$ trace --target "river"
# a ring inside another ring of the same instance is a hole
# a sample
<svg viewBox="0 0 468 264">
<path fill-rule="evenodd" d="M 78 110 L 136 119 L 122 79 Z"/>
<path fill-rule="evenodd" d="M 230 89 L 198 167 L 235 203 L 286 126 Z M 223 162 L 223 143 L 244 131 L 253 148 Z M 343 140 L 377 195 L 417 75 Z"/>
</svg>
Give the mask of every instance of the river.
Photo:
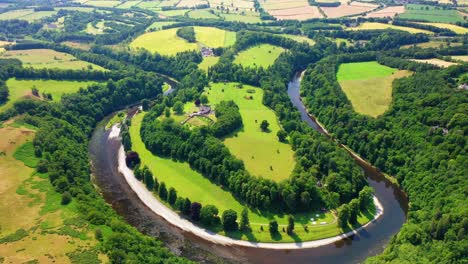
<svg viewBox="0 0 468 264">
<path fill-rule="evenodd" d="M 104 131 L 105 121 L 94 131 L 89 147 L 90 156 L 92 164 L 93 179 L 100 189 L 107 202 L 129 223 L 144 233 L 159 238 L 176 254 L 187 257 L 193 260 L 208 263 L 232 262 L 239 263 L 360 263 L 368 257 L 381 253 L 392 236 L 397 233 L 406 219 L 407 199 L 398 187 L 389 182 L 382 174 L 364 162 L 357 159 L 355 160 L 363 169 L 371 186 L 375 189 L 375 194 L 384 208 L 384 214 L 355 235 L 351 237 L 332 244 L 310 249 L 278 250 L 251 248 L 239 246 L 223 246 L 209 242 L 173 226 L 162 218 L 154 213 L 141 202 L 118 171 L 118 152 L 121 145 L 120 140 L 109 137 L 110 131 Z M 302 119 L 319 132 L 325 133 L 308 114 L 300 99 L 299 93 L 300 85 L 300 78 L 298 74 L 290 83 L 288 87 L 288 93 L 294 106 L 301 112 Z"/>
</svg>

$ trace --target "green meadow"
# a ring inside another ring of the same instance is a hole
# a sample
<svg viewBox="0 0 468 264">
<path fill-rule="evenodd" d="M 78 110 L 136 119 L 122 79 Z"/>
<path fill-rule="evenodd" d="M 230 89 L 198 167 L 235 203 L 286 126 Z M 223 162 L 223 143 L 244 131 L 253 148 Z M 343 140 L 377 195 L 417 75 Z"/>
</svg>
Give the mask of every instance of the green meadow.
<svg viewBox="0 0 468 264">
<path fill-rule="evenodd" d="M 235 58 L 234 63 L 239 64 L 245 67 L 262 67 L 267 68 L 273 64 L 275 60 L 279 57 L 282 52 L 284 52 L 284 49 L 280 47 L 267 44 L 262 44 L 252 47 L 251 47 L 238 53 Z"/>
<path fill-rule="evenodd" d="M 376 117 L 384 113 L 388 108 L 392 101 L 392 86 L 393 80 L 407 76 L 411 74 L 409 71 L 402 71 L 381 65 L 374 61 L 369 62 L 345 63 L 340 65 L 337 74 L 337 79 L 342 89 L 350 101 L 356 112 L 374 117 Z"/>
<path fill-rule="evenodd" d="M 462 16 L 454 9 L 449 9 L 445 10 L 438 6 L 423 5 L 415 4 L 407 4 L 405 13 L 399 14 L 399 18 L 403 19 L 412 20 L 432 22 L 449 23 L 463 22 L 464 20 Z"/>
</svg>

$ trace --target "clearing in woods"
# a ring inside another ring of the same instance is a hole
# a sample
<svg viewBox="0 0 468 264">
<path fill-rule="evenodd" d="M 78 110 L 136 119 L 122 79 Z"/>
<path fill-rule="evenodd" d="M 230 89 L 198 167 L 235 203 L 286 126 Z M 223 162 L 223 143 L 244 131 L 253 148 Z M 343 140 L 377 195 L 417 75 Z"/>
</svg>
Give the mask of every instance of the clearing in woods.
<svg viewBox="0 0 468 264">
<path fill-rule="evenodd" d="M 392 83 L 394 79 L 405 77 L 411 74 L 409 71 L 402 71 L 381 65 L 374 61 L 370 62 L 344 63 L 339 66 L 337 74 L 337 79 L 342 89 L 350 101 L 356 112 L 374 117 L 376 117 L 384 113 L 388 108 L 392 100 Z"/>
<path fill-rule="evenodd" d="M 267 68 L 272 65 L 274 62 L 280 55 L 284 50 L 282 47 L 270 45 L 271 44 L 262 44 L 260 45 L 254 46 L 240 52 L 236 56 L 234 62 L 235 64 L 239 64 L 245 67 L 262 67 Z"/>
</svg>

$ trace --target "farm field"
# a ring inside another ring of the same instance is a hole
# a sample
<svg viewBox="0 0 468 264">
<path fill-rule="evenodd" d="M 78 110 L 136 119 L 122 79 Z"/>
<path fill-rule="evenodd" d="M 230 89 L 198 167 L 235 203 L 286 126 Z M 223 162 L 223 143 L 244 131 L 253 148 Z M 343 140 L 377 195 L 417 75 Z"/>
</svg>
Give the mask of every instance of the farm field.
<svg viewBox="0 0 468 264">
<path fill-rule="evenodd" d="M 231 83 L 223 84 L 221 83 L 213 83 L 210 88 L 204 90 L 208 97 L 211 105 L 214 106 L 224 100 L 233 100 L 239 107 L 243 122 L 243 128 L 234 136 L 225 139 L 224 143 L 236 157 L 244 161 L 247 170 L 255 176 L 259 176 L 277 181 L 288 179 L 295 165 L 294 154 L 289 144 L 279 142 L 276 135 L 280 128 L 279 123 L 275 114 L 272 110 L 263 105 L 262 101 L 263 97 L 263 90 L 252 86 L 244 85 L 242 89 L 237 88 L 237 83 Z M 260 124 L 262 120 L 267 120 L 270 125 L 268 133 L 262 132 L 260 128 Z M 254 99 L 246 99 L 250 96 Z M 253 148 L 250 146 L 258 146 Z"/>
<path fill-rule="evenodd" d="M 433 26 L 441 28 L 445 28 L 453 31 L 458 34 L 467 34 L 468 32 L 468 28 L 463 27 L 447 23 L 420 23 L 423 24 Z"/>
<path fill-rule="evenodd" d="M 367 14 L 366 17 L 382 18 L 385 17 L 393 17 L 397 15 L 405 12 L 405 7 L 403 6 L 388 6 L 390 7 L 386 7 L 380 10 L 374 11 Z"/>
<path fill-rule="evenodd" d="M 255 13 L 250 12 L 246 12 L 246 14 L 242 15 L 244 14 L 228 13 L 230 14 L 224 13 L 219 13 L 215 13 L 226 21 L 239 21 L 245 23 L 258 23 L 262 22 L 262 21 L 259 16 Z"/>
<path fill-rule="evenodd" d="M 197 9 L 189 12 L 188 15 L 190 18 L 197 19 L 218 19 L 220 18 L 216 15 L 210 12 L 210 10 L 206 9 Z"/>
<path fill-rule="evenodd" d="M 239 64 L 245 67 L 262 67 L 266 68 L 272 65 L 274 62 L 280 55 L 284 50 L 284 49 L 280 47 L 267 44 L 261 44 L 247 49 L 240 52 L 236 55 L 234 62 L 235 64 Z"/>
<path fill-rule="evenodd" d="M 298 42 L 306 42 L 310 45 L 314 45 L 315 43 L 315 41 L 307 37 L 303 36 L 287 34 L 282 34 L 281 36 L 294 40 Z"/>
<path fill-rule="evenodd" d="M 204 57 L 202 61 L 198 66 L 199 68 L 203 70 L 208 71 L 208 68 L 214 65 L 219 61 L 219 57 L 210 56 L 208 57 Z"/>
<path fill-rule="evenodd" d="M 377 8 L 379 6 L 377 5 L 368 3 L 352 2 L 349 5 L 346 1 L 346 3 L 341 3 L 341 5 L 337 7 L 321 7 L 321 8 L 327 17 L 328 18 L 335 18 L 355 15 L 370 11 Z"/>
<path fill-rule="evenodd" d="M 442 47 L 448 47 L 448 43 L 443 41 L 430 41 L 428 42 L 421 43 L 406 45 L 405 45 L 400 48 L 410 48 L 414 46 L 420 47 L 423 48 L 439 48 L 442 44 Z M 460 46 L 463 44 L 461 43 L 450 43 L 450 46 Z"/>
<path fill-rule="evenodd" d="M 158 11 L 156 12 L 161 15 L 159 16 L 163 18 L 165 17 L 168 17 L 183 16 L 189 11 L 191 10 L 189 9 L 183 9 L 179 10 L 172 10 L 162 11 Z"/>
<path fill-rule="evenodd" d="M 455 10 L 450 10 L 436 9 L 436 7 L 427 5 L 407 4 L 405 12 L 399 15 L 399 18 L 403 19 L 412 20 L 421 20 L 431 22 L 450 23 L 463 22 L 462 16 Z"/>
<path fill-rule="evenodd" d="M 163 26 L 166 26 L 171 25 L 177 23 L 174 21 L 158 21 L 156 22 L 155 22 L 146 29 L 146 31 L 154 31 L 161 30 Z"/>
<path fill-rule="evenodd" d="M 388 29 L 392 29 L 406 31 L 410 33 L 418 33 L 433 34 L 433 32 L 409 27 L 397 26 L 394 25 L 375 22 L 365 22 L 356 27 L 347 28 L 346 30 L 373 30 Z"/>
<path fill-rule="evenodd" d="M 402 71 L 378 64 L 378 63 L 374 61 L 372 62 L 345 63 L 340 65 L 337 74 L 337 79 L 342 89 L 352 104 L 356 112 L 374 117 L 376 117 L 384 113 L 388 108 L 392 100 L 392 82 L 396 79 L 408 76 L 412 73 L 408 71 Z"/>
<path fill-rule="evenodd" d="M 19 99 L 27 97 L 32 98 L 31 88 L 35 86 L 39 90 L 39 94 L 42 94 L 44 92 L 52 94 L 53 101 L 59 101 L 63 94 L 72 93 L 78 91 L 80 87 L 84 88 L 96 82 L 79 81 L 67 81 L 45 80 L 40 79 L 36 80 L 18 80 L 13 78 L 6 81 L 10 94 L 9 99 L 6 103 L 0 106 L 0 112 L 4 111 L 13 105 Z"/>
<path fill-rule="evenodd" d="M 136 6 L 140 8 L 147 9 L 155 8 L 159 6 L 161 2 L 157 1 L 141 1 L 140 3 L 136 5 Z"/>
<path fill-rule="evenodd" d="M 461 55 L 459 56 L 451 56 L 452 59 L 459 60 L 464 62 L 468 62 L 468 55 Z"/>
<path fill-rule="evenodd" d="M 297 7 L 285 9 L 274 9 L 268 10 L 268 13 L 273 16 L 280 20 L 305 20 L 315 18 L 322 18 L 323 16 L 320 11 L 319 8 L 315 6 L 310 6 L 309 5 L 305 6 Z"/>
<path fill-rule="evenodd" d="M 231 46 L 235 41 L 235 32 L 227 31 L 211 27 L 194 27 L 197 43 L 190 43 L 176 35 L 177 28 L 174 28 L 147 33 L 136 38 L 129 46 L 136 49 L 139 48 L 144 48 L 152 52 L 156 52 L 165 55 L 174 55 L 180 52 L 191 50 L 197 50 L 199 47 L 199 43 L 213 48 L 218 47 Z"/>
<path fill-rule="evenodd" d="M 7 51 L 0 55 L 0 58 L 9 59 L 18 59 L 22 62 L 25 67 L 42 68 L 50 68 L 71 69 L 75 70 L 86 69 L 91 69 L 103 71 L 105 69 L 100 66 L 87 62 L 79 60 L 70 54 L 54 51 L 56 50 L 44 49 L 33 49 L 29 50 L 13 50 Z"/>
<path fill-rule="evenodd" d="M 129 1 L 123 2 L 119 5 L 115 7 L 123 9 L 128 9 L 139 4 L 139 3 L 143 1 L 139 0 L 137 1 Z"/>
<path fill-rule="evenodd" d="M 0 236 L 5 242 L 0 242 L 0 255 L 5 263 L 71 263 L 71 256 L 78 257 L 84 252 L 89 255 L 88 261 L 107 261 L 96 253 L 94 247 L 97 241 L 93 238 L 95 226 L 81 226 L 82 217 L 74 201 L 67 205 L 61 205 L 61 195 L 55 191 L 49 181 L 47 174 L 38 174 L 34 168 L 39 160 L 34 155 L 34 149 L 31 142 L 35 134 L 34 129 L 23 126 L 10 120 L 3 124 L 0 130 L 2 137 L 0 141 L 0 152 L 5 154 L 0 156 L 0 197 L 2 201 L 0 205 L 0 214 L 5 217 L 0 217 Z"/>
<path fill-rule="evenodd" d="M 208 5 L 208 2 L 205 0 L 181 0 L 177 3 L 176 7 L 181 8 L 193 8 L 197 6 L 204 5 Z"/>
<path fill-rule="evenodd" d="M 457 63 L 445 61 L 440 59 L 434 58 L 430 59 L 411 59 L 409 60 L 422 63 L 426 63 L 431 64 L 444 68 L 454 65 L 457 65 Z"/>
<path fill-rule="evenodd" d="M 213 204 L 219 209 L 221 215 L 224 210 L 230 209 L 234 210 L 240 214 L 244 206 L 227 191 L 220 187 L 214 184 L 197 172 L 193 171 L 187 163 L 176 162 L 170 159 L 162 158 L 154 155 L 147 150 L 139 135 L 140 128 L 144 113 L 140 113 L 133 118 L 130 133 L 132 144 L 132 149 L 138 152 L 141 158 L 143 165 L 147 165 L 159 181 L 166 183 L 167 188 L 174 187 L 180 197 L 186 197 L 193 201 L 199 202 L 203 205 Z M 272 219 L 276 219 L 281 228 L 286 226 L 287 222 L 287 215 L 283 214 L 277 214 L 266 212 L 253 211 L 249 209 L 249 216 L 252 232 L 247 234 L 239 232 L 225 234 L 222 230 L 216 230 L 218 233 L 245 240 L 271 242 L 291 242 L 299 240 L 303 241 L 320 239 L 336 235 L 342 232 L 337 226 L 334 216 L 330 213 L 313 212 L 296 214 L 294 216 L 297 227 L 295 231 L 297 237 L 295 238 L 289 236 L 284 233 L 277 237 L 271 237 L 268 228 L 268 222 Z M 359 216 L 359 223 L 369 222 L 370 214 L 362 215 Z M 319 224 L 313 225 L 310 220 L 311 216 L 315 218 Z M 304 225 L 308 226 L 309 231 L 305 231 Z M 262 225 L 264 231 L 260 230 Z"/>
<path fill-rule="evenodd" d="M 111 0 L 90 0 L 92 1 L 87 1 L 86 4 L 87 5 L 98 7 L 114 7 L 120 4 L 121 4 L 121 2 L 116 0 L 115 1 Z"/>
</svg>

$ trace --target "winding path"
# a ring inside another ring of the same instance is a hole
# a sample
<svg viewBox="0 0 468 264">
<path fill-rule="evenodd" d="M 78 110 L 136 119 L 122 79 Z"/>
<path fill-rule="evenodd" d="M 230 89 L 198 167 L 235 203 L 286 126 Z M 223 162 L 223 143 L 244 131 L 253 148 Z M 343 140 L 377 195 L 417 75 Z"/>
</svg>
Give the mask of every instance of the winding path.
<svg viewBox="0 0 468 264">
<path fill-rule="evenodd" d="M 320 240 L 292 243 L 274 243 L 252 242 L 234 239 L 220 235 L 209 230 L 196 225 L 182 217 L 162 203 L 148 190 L 144 184 L 136 179 L 132 170 L 127 167 L 125 160 L 125 151 L 121 145 L 118 154 L 118 170 L 124 177 L 129 186 L 136 194 L 141 201 L 152 211 L 173 225 L 183 230 L 213 243 L 228 246 L 236 245 L 238 246 L 258 248 L 269 249 L 276 249 L 280 250 L 295 249 L 314 248 L 334 243 L 348 237 L 355 235 L 362 229 L 373 222 L 383 214 L 383 207 L 377 198 L 374 195 L 374 201 L 376 208 L 376 213 L 373 220 L 358 228 L 344 234 Z M 119 137 L 120 131 L 119 125 L 114 125 L 108 138 L 115 138 Z"/>
</svg>

